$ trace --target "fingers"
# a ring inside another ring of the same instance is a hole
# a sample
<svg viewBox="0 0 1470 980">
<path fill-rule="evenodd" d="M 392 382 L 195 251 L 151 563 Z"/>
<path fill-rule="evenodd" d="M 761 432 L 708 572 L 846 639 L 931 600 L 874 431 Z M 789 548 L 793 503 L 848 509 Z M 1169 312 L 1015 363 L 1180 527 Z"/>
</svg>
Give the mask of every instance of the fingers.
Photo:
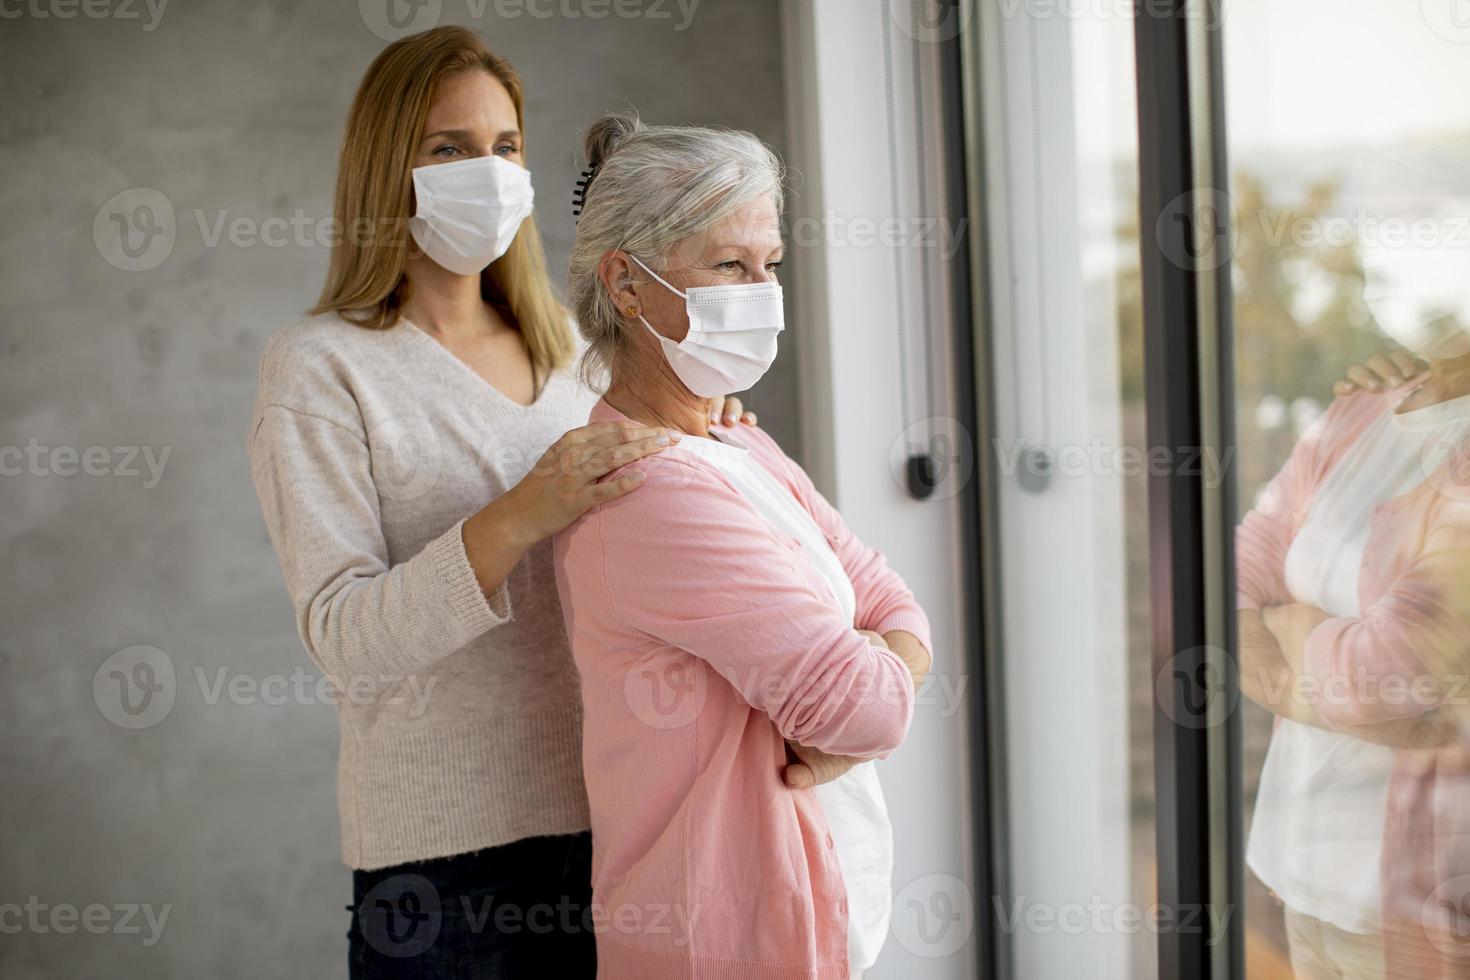
<svg viewBox="0 0 1470 980">
<path fill-rule="evenodd" d="M 737 425 L 743 421 L 746 425 L 756 425 L 756 413 L 752 411 L 746 411 L 739 398 L 710 398 L 710 425 Z"/>
<path fill-rule="evenodd" d="M 789 787 L 799 789 L 809 788 L 816 785 L 817 781 L 813 771 L 804 763 L 793 763 L 788 765 L 785 770 L 785 782 Z"/>
<path fill-rule="evenodd" d="M 646 478 L 646 474 L 639 469 L 603 482 L 592 484 L 587 491 L 588 508 L 624 495 L 639 487 Z"/>
<path fill-rule="evenodd" d="M 675 444 L 678 440 L 678 433 L 666 428 L 645 426 L 638 423 L 613 422 L 582 427 L 563 436 L 543 458 L 544 472 L 555 471 L 566 477 L 576 477 L 586 481 L 595 480 L 613 470 Z"/>
<path fill-rule="evenodd" d="M 595 479 L 637 460 L 661 451 L 676 443 L 676 439 L 667 433 L 662 433 L 634 442 L 621 444 L 611 449 L 598 448 L 589 451 L 589 455 L 581 471 L 588 479 Z"/>
<path fill-rule="evenodd" d="M 749 414 L 739 402 L 739 398 L 710 398 L 710 425 L 733 425 L 741 419 L 741 413 Z"/>
<path fill-rule="evenodd" d="M 1386 384 L 1390 387 L 1396 387 L 1408 379 L 1399 370 L 1395 363 L 1383 354 L 1376 354 L 1368 359 L 1367 366 Z"/>
<path fill-rule="evenodd" d="M 1348 380 L 1360 388 L 1372 391 L 1379 391 L 1382 387 L 1382 383 L 1378 376 L 1367 367 L 1363 365 L 1353 365 L 1347 372 Z"/>
<path fill-rule="evenodd" d="M 847 772 L 861 760 L 844 756 L 833 755 L 788 741 L 788 763 L 783 772 L 783 778 L 788 786 L 800 789 L 831 782 Z"/>
<path fill-rule="evenodd" d="M 1333 386 L 1333 393 L 1340 396 L 1353 394 L 1357 390 L 1381 391 L 1386 387 L 1396 387 L 1422 372 L 1426 366 L 1408 351 L 1396 350 L 1386 353 L 1373 354 L 1363 365 L 1354 365 L 1347 370 L 1347 380 L 1337 381 Z"/>
<path fill-rule="evenodd" d="M 572 430 L 563 437 L 571 445 L 588 446 L 608 448 L 673 431 L 664 428 L 631 421 L 620 420 L 594 423 Z"/>
<path fill-rule="evenodd" d="M 1397 350 L 1388 354 L 1389 359 L 1393 362 L 1405 379 L 1416 376 L 1424 371 L 1427 366 L 1422 360 L 1408 351 Z"/>
<path fill-rule="evenodd" d="M 806 765 L 814 785 L 826 784 L 839 778 L 855 766 L 859 760 L 842 756 L 824 755 L 813 761 L 808 761 Z"/>
</svg>

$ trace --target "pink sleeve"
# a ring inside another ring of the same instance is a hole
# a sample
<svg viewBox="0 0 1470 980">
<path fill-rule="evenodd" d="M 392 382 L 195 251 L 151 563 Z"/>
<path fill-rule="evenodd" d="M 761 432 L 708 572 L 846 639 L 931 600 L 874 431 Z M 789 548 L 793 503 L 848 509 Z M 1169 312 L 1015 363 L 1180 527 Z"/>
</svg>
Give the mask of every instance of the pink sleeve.
<svg viewBox="0 0 1470 980">
<path fill-rule="evenodd" d="M 1287 604 L 1294 601 L 1285 582 L 1285 561 L 1300 515 L 1308 505 L 1320 477 L 1320 446 L 1324 430 L 1341 416 L 1330 409 L 1298 441 L 1287 461 L 1267 485 L 1254 505 L 1237 527 L 1235 533 L 1237 608 L 1257 610 L 1267 606 Z"/>
<path fill-rule="evenodd" d="M 1440 516 L 1426 538 L 1424 550 L 1392 584 L 1388 591 L 1358 618 L 1337 617 L 1322 622 L 1306 638 L 1303 671 L 1321 686 L 1316 708 L 1323 721 L 1333 727 L 1358 726 L 1415 717 L 1434 709 L 1448 698 L 1463 697 L 1467 655 L 1470 651 L 1470 504 L 1453 500 L 1437 510 Z"/>
<path fill-rule="evenodd" d="M 853 586 L 856 598 L 856 627 L 883 634 L 896 629 L 912 633 L 933 655 L 929 620 L 912 593 L 898 573 L 888 566 L 885 556 L 879 550 L 864 545 L 845 523 L 840 514 L 817 489 L 803 469 L 782 452 L 782 459 L 798 489 L 803 503 L 821 528 L 837 555 Z"/>
<path fill-rule="evenodd" d="M 600 534 L 605 586 L 612 609 L 624 626 L 680 648 L 705 661 L 731 683 L 747 703 L 769 715 L 785 738 L 834 754 L 882 758 L 899 746 L 910 724 L 914 697 L 910 672 L 897 655 L 869 644 L 838 612 L 804 563 L 799 565 L 794 552 L 717 473 L 670 454 L 630 464 L 648 474 L 643 486 L 598 508 L 594 519 Z"/>
</svg>

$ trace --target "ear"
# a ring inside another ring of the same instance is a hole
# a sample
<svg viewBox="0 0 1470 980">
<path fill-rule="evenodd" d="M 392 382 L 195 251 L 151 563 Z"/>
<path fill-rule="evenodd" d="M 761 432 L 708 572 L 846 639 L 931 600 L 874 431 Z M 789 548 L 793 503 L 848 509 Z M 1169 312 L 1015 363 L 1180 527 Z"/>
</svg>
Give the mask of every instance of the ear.
<svg viewBox="0 0 1470 980">
<path fill-rule="evenodd" d="M 627 316 L 630 308 L 642 309 L 642 304 L 638 297 L 635 282 L 635 267 L 625 252 L 614 250 L 604 256 L 598 267 L 598 275 L 607 293 L 622 315 Z"/>
</svg>

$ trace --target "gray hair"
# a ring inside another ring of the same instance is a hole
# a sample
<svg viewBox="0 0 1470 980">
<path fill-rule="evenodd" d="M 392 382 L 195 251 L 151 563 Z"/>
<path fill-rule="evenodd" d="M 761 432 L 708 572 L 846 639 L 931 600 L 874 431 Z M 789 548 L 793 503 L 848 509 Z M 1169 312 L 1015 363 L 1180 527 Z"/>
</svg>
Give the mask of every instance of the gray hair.
<svg viewBox="0 0 1470 980">
<path fill-rule="evenodd" d="M 625 250 L 658 269 L 662 258 L 680 242 L 719 223 L 760 197 L 770 194 L 780 215 L 784 201 L 784 168 L 773 151 L 749 132 L 692 126 L 646 125 L 633 114 L 605 114 L 585 134 L 584 152 L 595 174 L 584 201 L 570 257 L 570 296 L 581 334 L 588 345 L 581 362 L 582 379 L 598 389 L 627 347 L 626 322 L 597 273 L 600 263 L 610 251 Z"/>
</svg>

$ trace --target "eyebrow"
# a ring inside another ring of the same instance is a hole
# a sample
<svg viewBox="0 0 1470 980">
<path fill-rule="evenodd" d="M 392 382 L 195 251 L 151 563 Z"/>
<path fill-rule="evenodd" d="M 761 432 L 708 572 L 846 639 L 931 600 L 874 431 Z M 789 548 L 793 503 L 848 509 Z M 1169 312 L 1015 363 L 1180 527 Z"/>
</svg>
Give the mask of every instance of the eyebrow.
<svg viewBox="0 0 1470 980">
<path fill-rule="evenodd" d="M 420 140 L 422 142 L 437 138 L 447 138 L 465 142 L 473 142 L 473 135 L 470 131 L 458 129 L 442 130 L 427 134 Z M 511 138 L 518 138 L 522 135 L 518 129 L 510 129 L 501 132 L 496 136 L 495 141 Z"/>
<path fill-rule="evenodd" d="M 721 244 L 712 246 L 700 257 L 705 260 L 711 260 L 715 254 L 723 250 L 728 249 L 744 253 L 758 251 L 762 245 Z M 786 242 L 783 240 L 775 244 L 772 250 L 775 254 L 775 259 L 784 257 L 786 250 Z"/>
</svg>

